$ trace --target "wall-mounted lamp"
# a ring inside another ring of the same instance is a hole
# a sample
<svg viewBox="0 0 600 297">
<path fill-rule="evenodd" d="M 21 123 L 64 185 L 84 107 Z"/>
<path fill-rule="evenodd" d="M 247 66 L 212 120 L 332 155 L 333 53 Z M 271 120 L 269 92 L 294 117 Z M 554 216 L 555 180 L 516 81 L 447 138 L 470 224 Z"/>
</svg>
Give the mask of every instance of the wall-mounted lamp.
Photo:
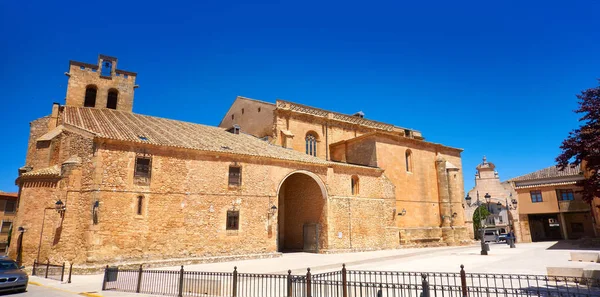
<svg viewBox="0 0 600 297">
<path fill-rule="evenodd" d="M 18 232 L 22 233 L 26 232 L 26 229 L 24 227 L 20 226 L 19 228 L 18 226 Z"/>
<path fill-rule="evenodd" d="M 55 202 L 55 207 L 56 211 L 60 214 L 61 218 L 63 216 L 65 211 L 66 211 L 66 207 L 63 202 L 59 199 L 59 200 Z"/>
<path fill-rule="evenodd" d="M 406 215 L 406 211 L 407 212 L 405 208 L 403 208 L 401 212 L 398 213 L 398 216 L 402 216 Z"/>
<path fill-rule="evenodd" d="M 269 214 L 271 215 L 275 215 L 277 211 L 278 208 L 274 205 L 272 205 L 269 209 Z"/>
</svg>

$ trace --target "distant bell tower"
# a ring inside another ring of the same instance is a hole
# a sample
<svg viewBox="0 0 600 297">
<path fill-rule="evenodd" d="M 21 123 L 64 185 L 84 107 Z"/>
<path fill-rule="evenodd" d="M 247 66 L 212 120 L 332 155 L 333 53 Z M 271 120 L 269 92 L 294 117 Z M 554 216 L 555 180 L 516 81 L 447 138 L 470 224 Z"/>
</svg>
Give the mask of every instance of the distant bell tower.
<svg viewBox="0 0 600 297">
<path fill-rule="evenodd" d="M 69 68 L 69 72 L 64 73 L 69 77 L 67 89 L 66 101 L 66 105 L 71 106 L 98 108 L 108 108 L 123 111 L 132 112 L 133 104 L 134 90 L 138 87 L 135 83 L 137 74 L 133 72 L 117 69 L 117 58 L 104 55 L 98 55 L 98 65 L 75 61 L 70 61 Z"/>
</svg>

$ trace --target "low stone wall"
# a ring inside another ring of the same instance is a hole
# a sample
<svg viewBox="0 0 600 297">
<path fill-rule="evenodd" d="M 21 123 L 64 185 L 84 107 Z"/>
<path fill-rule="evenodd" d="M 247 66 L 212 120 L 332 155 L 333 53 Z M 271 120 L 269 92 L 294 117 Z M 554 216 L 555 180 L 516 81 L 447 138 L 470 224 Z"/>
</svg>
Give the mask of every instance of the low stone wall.
<svg viewBox="0 0 600 297">
<path fill-rule="evenodd" d="M 141 261 L 133 261 L 108 263 L 104 265 L 73 265 L 73 274 L 96 274 L 103 273 L 106 266 L 117 266 L 124 269 L 138 269 L 141 264 L 145 268 L 152 268 L 174 266 L 199 264 L 223 262 L 244 260 L 257 259 L 263 259 L 281 257 L 282 253 L 266 253 L 262 254 L 253 254 L 239 255 L 223 256 L 209 257 L 187 258 Z"/>
</svg>

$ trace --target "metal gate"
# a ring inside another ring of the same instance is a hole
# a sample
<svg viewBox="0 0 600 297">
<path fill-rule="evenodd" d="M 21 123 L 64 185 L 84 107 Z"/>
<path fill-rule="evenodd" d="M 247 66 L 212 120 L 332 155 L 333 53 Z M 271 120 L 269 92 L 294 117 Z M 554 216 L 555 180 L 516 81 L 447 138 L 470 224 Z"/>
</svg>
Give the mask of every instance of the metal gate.
<svg viewBox="0 0 600 297">
<path fill-rule="evenodd" d="M 305 223 L 303 226 L 303 251 L 306 252 L 319 253 L 319 243 L 320 225 L 316 223 Z"/>
</svg>

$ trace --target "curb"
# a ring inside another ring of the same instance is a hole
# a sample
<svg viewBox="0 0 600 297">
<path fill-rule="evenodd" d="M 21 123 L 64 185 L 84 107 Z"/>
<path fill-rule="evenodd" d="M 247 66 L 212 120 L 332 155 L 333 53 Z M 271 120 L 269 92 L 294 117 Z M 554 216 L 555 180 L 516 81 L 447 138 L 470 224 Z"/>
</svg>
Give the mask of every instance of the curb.
<svg viewBox="0 0 600 297">
<path fill-rule="evenodd" d="M 83 296 L 92 297 L 103 297 L 103 295 L 98 294 L 94 292 L 82 292 L 80 293 L 63 289 L 45 285 L 38 282 L 32 281 L 28 281 L 28 284 L 42 287 L 65 292 L 79 295 Z"/>
<path fill-rule="evenodd" d="M 102 297 L 104 296 L 96 293 L 86 292 L 81 292 L 83 293 L 79 293 L 78 295 L 90 297 Z"/>
</svg>

